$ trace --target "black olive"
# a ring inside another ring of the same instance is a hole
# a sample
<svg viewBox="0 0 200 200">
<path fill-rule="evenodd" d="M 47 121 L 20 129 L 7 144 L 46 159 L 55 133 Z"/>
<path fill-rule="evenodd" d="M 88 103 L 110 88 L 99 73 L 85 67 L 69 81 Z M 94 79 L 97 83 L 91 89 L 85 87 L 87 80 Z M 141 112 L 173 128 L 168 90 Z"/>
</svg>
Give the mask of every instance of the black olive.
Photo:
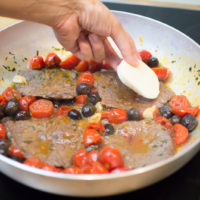
<svg viewBox="0 0 200 200">
<path fill-rule="evenodd" d="M 13 99 L 9 100 L 5 108 L 5 114 L 9 116 L 15 116 L 19 110 L 19 103 L 17 99 L 15 98 L 11 98 Z"/>
<path fill-rule="evenodd" d="M 128 120 L 132 120 L 137 121 L 141 120 L 140 110 L 139 112 L 139 110 L 135 108 L 130 108 L 132 109 L 128 110 L 127 114 L 128 116 Z"/>
<path fill-rule="evenodd" d="M 73 120 L 80 120 L 82 118 L 80 112 L 77 110 L 73 109 L 68 112 L 68 117 Z"/>
<path fill-rule="evenodd" d="M 67 105 L 73 105 L 75 102 L 75 98 L 71 99 L 67 99 L 61 100 L 53 100 L 54 108 L 58 109 L 60 106 Z"/>
<path fill-rule="evenodd" d="M 173 112 L 172 114 L 171 109 L 172 109 L 170 105 L 166 104 L 165 105 L 159 108 L 159 111 L 160 115 L 168 119 L 173 116 Z"/>
<path fill-rule="evenodd" d="M 81 83 L 77 85 L 76 90 L 77 94 L 80 95 L 84 94 L 89 95 L 91 91 L 91 86 L 89 84 L 85 83 Z"/>
<path fill-rule="evenodd" d="M 198 123 L 196 119 L 193 115 L 189 114 L 187 115 L 185 115 L 181 120 L 181 124 L 185 126 L 188 130 L 190 132 L 194 130 L 198 124 Z"/>
<path fill-rule="evenodd" d="M 18 162 L 22 162 L 21 163 L 25 160 L 15 155 L 14 155 L 10 158 Z"/>
<path fill-rule="evenodd" d="M 110 135 L 114 134 L 115 131 L 113 126 L 110 124 L 106 124 L 104 125 L 105 129 L 105 135 Z"/>
<path fill-rule="evenodd" d="M 15 119 L 18 120 L 29 120 L 31 117 L 29 112 L 27 111 L 20 111 L 16 114 Z"/>
<path fill-rule="evenodd" d="M 5 115 L 4 110 L 5 112 L 4 106 L 2 105 L 0 105 L 0 119 L 2 119 Z"/>
<path fill-rule="evenodd" d="M 151 57 L 148 61 L 148 63 L 147 63 L 149 67 L 153 68 L 151 67 L 157 67 L 159 64 L 159 62 L 157 58 L 155 57 Z"/>
<path fill-rule="evenodd" d="M 82 108 L 82 115 L 85 117 L 89 117 L 93 115 L 96 111 L 96 107 L 92 104 L 88 103 L 90 104 L 85 104 Z"/>
<path fill-rule="evenodd" d="M 98 145 L 91 145 L 86 147 L 87 152 L 90 152 L 94 150 L 99 150 L 100 146 Z"/>
<path fill-rule="evenodd" d="M 2 139 L 4 140 L 0 140 L 0 154 L 7 156 L 9 156 L 9 151 L 10 141 L 6 139 Z"/>
<path fill-rule="evenodd" d="M 95 105 L 97 102 L 101 101 L 101 99 L 98 92 L 94 92 L 90 94 L 89 97 L 89 102 Z"/>
<path fill-rule="evenodd" d="M 181 119 L 181 116 L 177 115 L 173 115 L 171 119 L 171 122 L 174 126 L 174 124 L 180 123 Z"/>
</svg>

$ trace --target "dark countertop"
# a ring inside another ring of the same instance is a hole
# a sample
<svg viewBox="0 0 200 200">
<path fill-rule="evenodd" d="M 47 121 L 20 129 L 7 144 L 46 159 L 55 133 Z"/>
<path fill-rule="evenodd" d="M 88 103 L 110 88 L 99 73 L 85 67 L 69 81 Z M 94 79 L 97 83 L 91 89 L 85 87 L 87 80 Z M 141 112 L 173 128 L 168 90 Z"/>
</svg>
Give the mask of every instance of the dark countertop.
<svg viewBox="0 0 200 200">
<path fill-rule="evenodd" d="M 136 199 L 142 199 L 165 200 L 200 200 L 200 153 L 198 153 L 190 162 L 175 174 L 160 182 L 144 189 L 137 191 L 115 196 L 109 197 L 100 198 L 100 199 L 109 200 L 113 199 L 117 200 Z M 139 14 L 153 18 L 161 21 L 175 27 L 188 35 L 200 44 L 200 12 L 196 11 L 183 10 L 179 9 L 173 9 L 153 7 L 131 5 L 125 4 L 121 4 L 107 3 L 109 8 L 115 10 L 120 10 L 134 13 Z M 59 196 L 46 193 L 35 190 L 16 182 L 0 173 L 0 200 L 58 200 L 56 199 L 62 200 L 66 199 L 71 200 L 75 200 L 79 198 L 76 198 Z"/>
</svg>

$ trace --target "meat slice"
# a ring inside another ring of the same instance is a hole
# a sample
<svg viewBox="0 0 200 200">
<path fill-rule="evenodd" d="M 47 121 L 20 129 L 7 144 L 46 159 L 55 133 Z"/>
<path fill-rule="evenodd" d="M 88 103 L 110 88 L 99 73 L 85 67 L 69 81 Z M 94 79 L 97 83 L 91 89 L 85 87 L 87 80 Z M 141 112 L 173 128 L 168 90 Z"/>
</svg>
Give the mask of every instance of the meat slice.
<svg viewBox="0 0 200 200">
<path fill-rule="evenodd" d="M 108 145 L 116 148 L 120 150 L 124 158 L 125 166 L 131 168 L 136 168 L 145 166 L 160 161 L 169 157 L 174 154 L 174 147 L 173 142 L 171 138 L 170 133 L 166 128 L 158 124 L 153 121 L 147 121 L 143 120 L 138 122 L 128 121 L 121 124 L 115 126 L 115 134 L 104 137 L 104 145 Z"/>
<path fill-rule="evenodd" d="M 140 96 L 123 84 L 119 79 L 116 72 L 112 71 L 105 71 L 101 72 L 98 72 L 94 73 L 95 82 L 95 86 L 97 89 L 101 98 L 102 98 L 102 104 L 108 107 L 118 108 L 129 109 L 133 107 L 140 109 L 138 110 L 143 110 L 154 105 L 158 107 L 160 107 L 164 104 L 174 96 L 174 93 L 162 83 L 160 83 L 160 92 L 159 96 L 155 99 L 154 100 L 150 100 Z"/>
<path fill-rule="evenodd" d="M 46 98 L 59 99 L 73 99 L 76 95 L 76 80 L 77 76 L 76 72 L 75 72 L 71 70 L 51 69 L 33 70 L 28 69 L 26 70 L 19 71 L 18 75 L 20 75 L 26 78 L 27 84 L 21 84 L 17 83 L 16 88 L 22 95 L 35 96 Z"/>
<path fill-rule="evenodd" d="M 12 138 L 12 143 L 17 147 L 22 149 L 26 158 L 30 157 L 35 156 L 39 158 L 43 161 L 55 166 L 60 167 L 69 167 L 72 163 L 72 157 L 79 149 L 83 148 L 82 141 L 82 136 L 85 129 L 88 123 L 84 123 L 80 126 L 78 124 L 82 122 L 76 122 L 71 120 L 66 117 L 51 117 L 53 118 L 37 119 L 33 118 L 29 120 L 19 121 L 13 121 L 8 119 L 4 119 L 3 122 L 7 130 L 8 135 Z"/>
</svg>

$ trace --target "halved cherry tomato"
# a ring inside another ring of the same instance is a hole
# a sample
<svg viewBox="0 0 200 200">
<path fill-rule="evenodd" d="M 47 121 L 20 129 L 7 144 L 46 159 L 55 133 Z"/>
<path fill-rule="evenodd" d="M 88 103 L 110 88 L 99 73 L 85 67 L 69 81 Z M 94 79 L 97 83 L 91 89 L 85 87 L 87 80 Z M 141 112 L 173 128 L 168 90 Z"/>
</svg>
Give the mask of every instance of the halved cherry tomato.
<svg viewBox="0 0 200 200">
<path fill-rule="evenodd" d="M 49 117 L 53 114 L 54 108 L 53 103 L 49 100 L 43 99 L 42 99 L 34 101 L 29 107 L 29 110 L 32 116 L 36 118 L 42 118 Z"/>
<path fill-rule="evenodd" d="M 101 117 L 101 119 L 106 119 L 111 123 L 117 124 L 123 122 L 127 120 L 127 115 L 126 111 L 120 108 L 117 109 L 109 110 L 107 110 L 103 111 Z"/>
<path fill-rule="evenodd" d="M 33 96 L 26 96 L 22 97 L 19 101 L 19 105 L 21 110 L 28 111 L 29 107 L 29 105 L 35 101 L 37 99 Z"/>
<path fill-rule="evenodd" d="M 84 166 L 87 162 L 87 151 L 84 149 L 83 149 L 79 151 L 73 156 L 73 162 L 76 167 L 80 167 Z"/>
<path fill-rule="evenodd" d="M 160 116 L 154 119 L 155 121 L 168 129 L 171 129 L 173 126 L 169 120 L 164 117 Z"/>
<path fill-rule="evenodd" d="M 61 61 L 61 60 L 58 56 L 58 55 L 53 52 L 49 53 L 46 57 L 45 62 L 46 66 L 50 68 L 51 67 L 55 67 L 59 65 Z"/>
<path fill-rule="evenodd" d="M 6 102 L 7 102 L 11 99 L 15 97 L 17 100 L 21 99 L 21 94 L 16 89 L 9 87 L 2 93 L 2 95 L 3 97 Z"/>
<path fill-rule="evenodd" d="M 112 66 L 107 63 L 106 61 L 102 61 L 101 66 L 101 68 L 109 70 L 113 70 Z"/>
<path fill-rule="evenodd" d="M 6 130 L 4 125 L 0 123 L 0 139 L 6 139 L 7 137 L 7 135 Z"/>
<path fill-rule="evenodd" d="M 92 74 L 89 72 L 84 72 L 80 74 L 77 80 L 77 84 L 83 83 L 87 83 L 92 86 L 93 86 L 94 82 L 94 78 Z"/>
<path fill-rule="evenodd" d="M 90 123 L 88 127 L 89 128 L 97 130 L 98 132 L 102 134 L 103 133 L 105 132 L 105 128 L 103 124 L 100 122 L 96 123 Z"/>
<path fill-rule="evenodd" d="M 149 59 L 153 56 L 152 55 L 149 51 L 145 50 L 143 50 L 139 52 L 140 55 L 143 62 L 145 62 L 147 64 Z"/>
<path fill-rule="evenodd" d="M 174 140 L 177 145 L 183 144 L 187 139 L 189 135 L 189 132 L 187 128 L 181 124 L 176 124 L 173 126 L 174 136 Z"/>
<path fill-rule="evenodd" d="M 87 103 L 87 95 L 80 95 L 76 97 L 76 103 L 80 104 L 84 104 L 83 105 Z"/>
<path fill-rule="evenodd" d="M 70 56 L 60 63 L 60 67 L 66 69 L 72 69 L 76 66 L 77 66 L 80 61 L 80 59 L 74 55 L 72 55 Z"/>
<path fill-rule="evenodd" d="M 68 112 L 73 108 L 66 106 L 60 106 L 57 111 L 57 116 L 63 116 L 68 114 Z"/>
<path fill-rule="evenodd" d="M 24 163 L 24 164 L 29 166 L 32 167 L 40 168 L 42 163 L 41 162 L 39 158 L 35 157 L 31 157 L 27 159 Z"/>
<path fill-rule="evenodd" d="M 1 106 L 5 107 L 7 102 L 3 96 L 1 94 L 0 97 L 0 106 Z"/>
<path fill-rule="evenodd" d="M 91 60 L 89 63 L 89 70 L 92 74 L 93 73 L 100 70 L 101 68 L 101 64 L 96 62 L 97 61 Z"/>
<path fill-rule="evenodd" d="M 155 73 L 160 81 L 164 81 L 168 79 L 166 78 L 168 78 L 170 73 L 168 69 L 166 68 L 151 68 Z"/>
<path fill-rule="evenodd" d="M 103 174 L 108 173 L 108 171 L 104 165 L 99 162 L 94 162 L 90 164 L 90 167 L 88 167 L 87 172 L 87 174 Z"/>
<path fill-rule="evenodd" d="M 100 162 L 105 165 L 108 170 L 111 170 L 116 168 L 123 167 L 124 165 L 123 156 L 122 158 L 121 152 L 117 149 L 112 147 L 106 146 L 102 148 L 100 154 Z"/>
<path fill-rule="evenodd" d="M 182 116 L 182 117 L 188 114 L 192 114 L 193 116 L 197 116 L 197 115 L 199 111 L 199 106 L 193 107 L 186 107 L 179 106 L 175 107 L 172 107 L 172 110 L 171 111 L 175 114 Z"/>
<path fill-rule="evenodd" d="M 92 150 L 94 151 L 88 152 L 87 157 L 87 163 L 90 164 L 94 162 L 100 161 L 99 160 L 99 152 L 96 150 Z"/>
<path fill-rule="evenodd" d="M 83 135 L 83 142 L 84 146 L 88 146 L 94 144 L 98 144 L 102 143 L 102 138 L 100 134 L 94 129 L 89 128 L 87 129 L 86 129 Z"/>
<path fill-rule="evenodd" d="M 42 57 L 40 56 L 35 56 L 30 59 L 29 67 L 32 69 L 40 69 L 44 67 L 45 65 L 45 63 Z"/>
<path fill-rule="evenodd" d="M 118 173 L 124 172 L 132 170 L 131 169 L 123 167 L 119 167 L 121 168 L 116 168 L 109 173 L 115 173 L 113 174 Z"/>
<path fill-rule="evenodd" d="M 81 174 L 81 169 L 77 167 L 72 167 L 74 166 L 66 168 L 61 172 L 65 173 L 70 174 Z"/>
<path fill-rule="evenodd" d="M 10 154 L 12 156 L 16 156 L 22 159 L 24 159 L 24 156 L 21 150 L 22 149 L 16 148 L 12 143 L 9 148 Z"/>
<path fill-rule="evenodd" d="M 55 172 L 59 172 L 60 171 L 53 166 L 47 163 L 43 162 L 41 162 L 41 166 L 40 169 L 47 171 Z"/>
<path fill-rule="evenodd" d="M 190 106 L 190 102 L 189 101 L 185 95 L 176 95 L 169 101 L 169 105 L 173 108 L 174 107 L 180 106 L 185 107 L 189 107 Z"/>
<path fill-rule="evenodd" d="M 89 65 L 87 61 L 82 61 L 84 60 L 80 61 L 80 62 L 75 68 L 76 71 L 79 72 L 84 72 L 88 70 Z"/>
</svg>

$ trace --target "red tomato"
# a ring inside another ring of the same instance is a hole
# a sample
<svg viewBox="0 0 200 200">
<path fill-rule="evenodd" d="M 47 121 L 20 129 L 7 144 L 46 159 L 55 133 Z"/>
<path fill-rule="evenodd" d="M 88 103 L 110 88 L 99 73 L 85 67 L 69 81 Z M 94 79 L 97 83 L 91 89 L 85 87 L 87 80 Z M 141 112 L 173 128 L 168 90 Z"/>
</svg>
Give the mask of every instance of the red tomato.
<svg viewBox="0 0 200 200">
<path fill-rule="evenodd" d="M 196 116 L 198 114 L 199 110 L 199 106 L 193 107 L 188 107 L 176 106 L 178 107 L 173 107 L 171 111 L 175 114 L 180 115 L 182 117 L 188 114 L 193 114 L 191 115 Z"/>
<path fill-rule="evenodd" d="M 30 59 L 29 67 L 32 69 L 40 69 L 44 67 L 45 65 L 45 63 L 42 57 L 40 56 L 35 56 Z"/>
<path fill-rule="evenodd" d="M 40 168 L 42 163 L 41 162 L 39 158 L 35 157 L 31 157 L 27 159 L 24 163 L 24 164 L 29 166 L 32 167 Z"/>
<path fill-rule="evenodd" d="M 59 65 L 61 61 L 61 60 L 58 56 L 58 55 L 53 52 L 49 53 L 46 57 L 45 62 L 46 66 L 50 68 L 51 67 L 55 67 Z"/>
<path fill-rule="evenodd" d="M 2 95 L 3 97 L 6 102 L 7 102 L 13 98 L 15 97 L 17 100 L 21 99 L 21 94 L 16 89 L 9 87 L 2 93 Z"/>
<path fill-rule="evenodd" d="M 4 125 L 0 123 L 0 139 L 6 139 L 7 137 L 7 135 L 6 130 Z"/>
<path fill-rule="evenodd" d="M 26 111 L 28 111 L 30 103 L 31 104 L 32 103 L 37 99 L 33 96 L 26 96 L 22 97 L 19 101 L 20 109 Z"/>
<path fill-rule="evenodd" d="M 89 63 L 89 70 L 92 74 L 93 73 L 100 70 L 101 68 L 101 64 L 96 62 L 97 61 L 91 60 Z"/>
<path fill-rule="evenodd" d="M 80 61 L 80 62 L 75 68 L 76 71 L 79 72 L 84 72 L 88 70 L 89 65 L 87 61 Z"/>
<path fill-rule="evenodd" d="M 84 166 L 87 162 L 87 151 L 84 149 L 79 151 L 74 155 L 73 160 L 74 164 L 76 167 L 80 167 Z"/>
<path fill-rule="evenodd" d="M 88 146 L 94 144 L 98 144 L 102 143 L 102 138 L 100 134 L 95 129 L 91 129 L 90 128 L 86 129 L 86 130 L 83 135 L 83 142 L 84 146 Z"/>
<path fill-rule="evenodd" d="M 66 106 L 60 106 L 57 111 L 57 116 L 63 116 L 68 114 L 68 112 L 73 108 Z"/>
<path fill-rule="evenodd" d="M 41 162 L 41 166 L 40 169 L 47 171 L 55 172 L 59 172 L 60 171 L 53 166 L 47 163 L 43 162 Z"/>
<path fill-rule="evenodd" d="M 189 107 L 190 106 L 190 102 L 189 101 L 185 95 L 176 95 L 169 101 L 169 105 L 173 108 L 174 107 L 180 106 L 185 107 Z"/>
<path fill-rule="evenodd" d="M 3 96 L 1 94 L 0 97 L 0 106 L 4 106 L 5 107 L 7 102 Z"/>
<path fill-rule="evenodd" d="M 173 126 L 169 120 L 164 117 L 160 116 L 161 117 L 158 117 L 154 119 L 155 121 L 163 126 L 164 126 L 168 129 L 171 129 Z"/>
<path fill-rule="evenodd" d="M 105 128 L 103 124 L 100 122 L 98 123 L 90 123 L 88 127 L 89 128 L 97 130 L 98 132 L 102 134 L 103 133 L 105 132 Z"/>
<path fill-rule="evenodd" d="M 80 61 L 80 59 L 74 55 L 72 55 L 60 63 L 60 67 L 66 69 L 72 69 L 76 66 L 77 66 Z"/>
<path fill-rule="evenodd" d="M 24 159 L 24 156 L 21 150 L 22 149 L 16 148 L 12 143 L 9 148 L 10 154 L 12 156 L 16 156 L 22 159 Z"/>
<path fill-rule="evenodd" d="M 180 124 L 176 124 L 173 126 L 174 136 L 174 140 L 177 145 L 183 144 L 187 139 L 189 135 L 189 133 L 188 129 L 184 126 Z"/>
<path fill-rule="evenodd" d="M 155 73 L 160 81 L 164 81 L 168 79 L 166 78 L 168 78 L 170 73 L 168 69 L 166 68 L 151 68 Z"/>
<path fill-rule="evenodd" d="M 117 124 L 123 122 L 127 120 L 127 115 L 126 111 L 120 108 L 117 109 L 109 110 L 107 110 L 103 111 L 101 117 L 101 119 L 106 119 L 111 123 Z"/>
<path fill-rule="evenodd" d="M 87 95 L 80 95 L 76 97 L 76 103 L 81 104 L 86 104 L 87 102 Z"/>
<path fill-rule="evenodd" d="M 124 172 L 132 170 L 131 169 L 123 167 L 119 167 L 121 168 L 116 168 L 109 173 L 119 173 Z"/>
<path fill-rule="evenodd" d="M 153 56 L 152 55 L 149 51 L 145 50 L 143 50 L 139 52 L 140 55 L 143 62 L 145 62 L 147 64 L 149 59 Z"/>
<path fill-rule="evenodd" d="M 94 162 L 92 163 L 91 164 L 89 168 L 88 166 L 87 173 L 88 174 L 103 174 L 108 173 L 108 171 L 104 165 L 99 162 Z"/>
<path fill-rule="evenodd" d="M 107 146 L 106 146 L 102 148 L 100 154 L 100 162 L 105 165 L 108 169 L 109 170 L 115 169 L 116 168 L 123 167 L 124 165 L 123 157 L 122 156 L 119 150 L 115 148 Z"/>
<path fill-rule="evenodd" d="M 106 61 L 102 61 L 101 66 L 101 68 L 109 70 L 113 70 L 112 66 L 107 63 Z"/>
<path fill-rule="evenodd" d="M 54 108 L 53 103 L 50 101 L 45 99 L 35 100 L 29 107 L 29 110 L 32 116 L 36 118 L 42 118 L 49 117 L 53 114 Z"/>
<path fill-rule="evenodd" d="M 72 167 L 74 166 L 67 168 L 62 171 L 63 173 L 72 174 L 81 174 L 81 169 L 77 167 Z"/>
<path fill-rule="evenodd" d="M 85 73 L 81 73 L 78 78 L 77 80 L 77 84 L 83 83 L 87 83 L 92 86 L 93 86 L 94 82 L 94 78 L 92 74 L 89 72 L 83 72 Z"/>
<path fill-rule="evenodd" d="M 94 150 L 90 152 L 87 154 L 87 163 L 90 164 L 94 162 L 100 161 L 99 160 L 99 152 L 96 150 Z"/>
</svg>

